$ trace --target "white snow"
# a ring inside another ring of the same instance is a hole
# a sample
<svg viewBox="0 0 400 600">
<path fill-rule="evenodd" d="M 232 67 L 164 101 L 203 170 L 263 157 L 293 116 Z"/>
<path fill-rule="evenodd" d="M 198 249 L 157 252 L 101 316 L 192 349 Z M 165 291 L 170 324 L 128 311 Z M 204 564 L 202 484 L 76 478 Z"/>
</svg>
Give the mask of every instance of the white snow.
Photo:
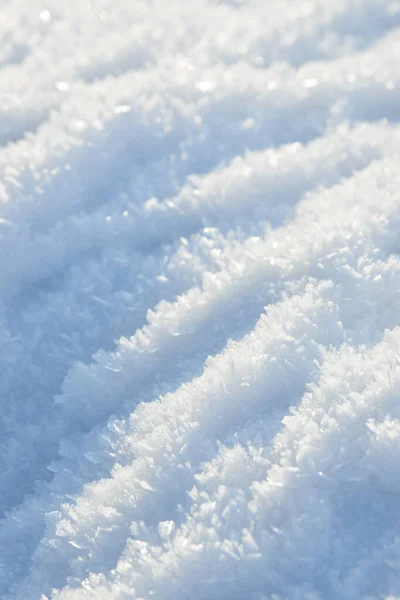
<svg viewBox="0 0 400 600">
<path fill-rule="evenodd" d="M 94 0 L 2 0 L 0 16 L 0 599 L 14 600 L 400 600 L 400 2 L 396 0 Z"/>
</svg>

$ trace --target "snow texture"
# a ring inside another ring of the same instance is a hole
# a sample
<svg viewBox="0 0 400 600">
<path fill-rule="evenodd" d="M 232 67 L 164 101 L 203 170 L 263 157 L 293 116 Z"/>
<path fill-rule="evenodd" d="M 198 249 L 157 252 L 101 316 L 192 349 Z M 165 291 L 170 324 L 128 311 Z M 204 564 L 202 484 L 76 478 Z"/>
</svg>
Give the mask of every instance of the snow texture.
<svg viewBox="0 0 400 600">
<path fill-rule="evenodd" d="M 400 594 L 400 1 L 384 0 L 2 0 L 0 14 L 0 598 L 12 600 L 395 600 Z"/>
</svg>

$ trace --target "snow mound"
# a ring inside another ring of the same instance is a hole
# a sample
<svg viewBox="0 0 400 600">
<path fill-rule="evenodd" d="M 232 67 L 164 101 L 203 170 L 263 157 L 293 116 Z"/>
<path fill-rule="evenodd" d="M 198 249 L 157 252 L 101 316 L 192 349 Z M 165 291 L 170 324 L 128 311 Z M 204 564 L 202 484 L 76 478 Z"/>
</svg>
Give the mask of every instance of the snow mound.
<svg viewBox="0 0 400 600">
<path fill-rule="evenodd" d="M 278 4 L 256 0 L 84 0 L 3 0 L 0 19 L 0 597 L 9 600 L 367 600 L 400 598 L 400 109 L 400 3 L 396 0 L 281 0 Z"/>
</svg>

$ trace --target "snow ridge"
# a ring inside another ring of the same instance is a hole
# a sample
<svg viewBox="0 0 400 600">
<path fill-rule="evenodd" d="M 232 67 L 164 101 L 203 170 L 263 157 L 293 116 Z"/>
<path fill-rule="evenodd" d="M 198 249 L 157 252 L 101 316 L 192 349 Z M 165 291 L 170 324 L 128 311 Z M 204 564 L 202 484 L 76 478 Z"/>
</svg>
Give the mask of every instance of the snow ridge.
<svg viewBox="0 0 400 600">
<path fill-rule="evenodd" d="M 6 600 L 166 600 L 303 600 L 399 598 L 400 324 L 400 4 L 393 0 L 284 0 L 276 6 L 254 0 L 116 1 L 4 0 L 0 15 L 0 348 L 0 597 Z"/>
</svg>

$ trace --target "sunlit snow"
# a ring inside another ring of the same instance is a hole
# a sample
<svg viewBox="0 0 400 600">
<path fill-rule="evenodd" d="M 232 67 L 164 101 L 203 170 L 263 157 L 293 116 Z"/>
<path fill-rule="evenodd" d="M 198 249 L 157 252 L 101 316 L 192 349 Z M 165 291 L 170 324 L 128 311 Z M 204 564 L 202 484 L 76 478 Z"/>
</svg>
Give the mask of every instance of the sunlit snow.
<svg viewBox="0 0 400 600">
<path fill-rule="evenodd" d="M 0 14 L 0 599 L 19 600 L 379 600 L 400 598 L 400 1 L 388 0 L 2 0 Z"/>
</svg>

